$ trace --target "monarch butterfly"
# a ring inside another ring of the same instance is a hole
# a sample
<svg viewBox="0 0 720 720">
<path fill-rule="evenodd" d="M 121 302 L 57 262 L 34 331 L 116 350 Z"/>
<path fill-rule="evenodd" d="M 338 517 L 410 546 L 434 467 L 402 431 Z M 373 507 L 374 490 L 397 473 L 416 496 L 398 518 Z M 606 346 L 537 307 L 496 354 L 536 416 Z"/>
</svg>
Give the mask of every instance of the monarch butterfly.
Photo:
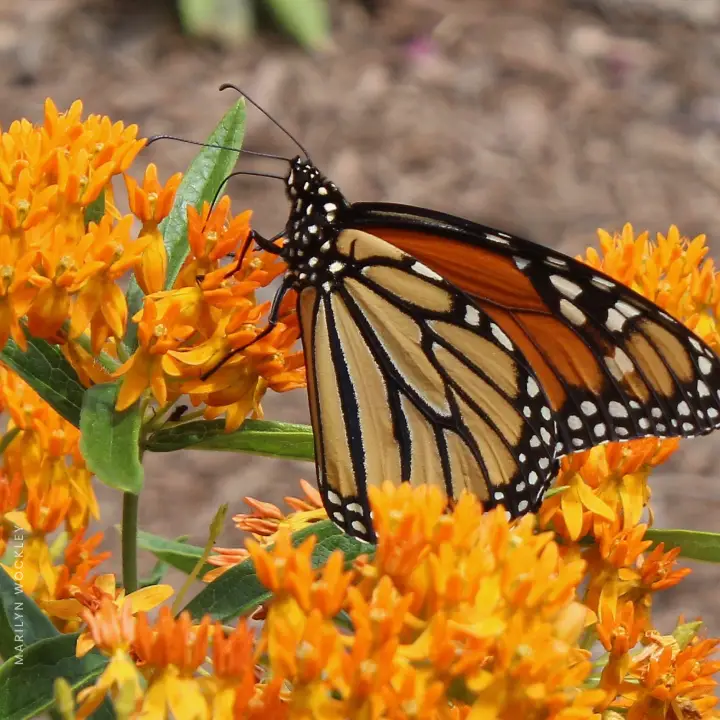
<svg viewBox="0 0 720 720">
<path fill-rule="evenodd" d="M 309 404 L 315 442 L 318 482 L 328 516 L 349 534 L 367 541 L 375 540 L 366 486 L 386 480 L 440 484 L 450 499 L 468 488 L 488 507 L 503 505 L 513 517 L 537 509 L 564 455 L 610 441 L 622 441 L 649 435 L 692 437 L 720 427 L 720 359 L 702 340 L 650 301 L 602 273 L 554 250 L 471 221 L 421 208 L 389 203 L 352 203 L 314 165 L 298 141 L 303 154 L 291 160 L 284 180 L 291 207 L 281 245 L 254 234 L 257 245 L 282 257 L 288 268 L 270 313 L 270 328 L 285 292 L 294 287 L 308 375 Z"/>
</svg>

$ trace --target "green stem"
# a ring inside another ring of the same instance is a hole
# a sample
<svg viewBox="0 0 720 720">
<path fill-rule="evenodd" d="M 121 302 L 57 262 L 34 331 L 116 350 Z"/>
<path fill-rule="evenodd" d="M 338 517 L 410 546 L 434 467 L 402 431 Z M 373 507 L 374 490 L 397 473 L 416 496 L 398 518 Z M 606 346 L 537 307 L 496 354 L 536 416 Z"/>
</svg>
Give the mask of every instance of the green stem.
<svg viewBox="0 0 720 720">
<path fill-rule="evenodd" d="M 138 589 L 137 542 L 139 495 L 127 492 L 123 496 L 122 537 L 122 559 L 123 587 L 128 594 Z"/>
</svg>

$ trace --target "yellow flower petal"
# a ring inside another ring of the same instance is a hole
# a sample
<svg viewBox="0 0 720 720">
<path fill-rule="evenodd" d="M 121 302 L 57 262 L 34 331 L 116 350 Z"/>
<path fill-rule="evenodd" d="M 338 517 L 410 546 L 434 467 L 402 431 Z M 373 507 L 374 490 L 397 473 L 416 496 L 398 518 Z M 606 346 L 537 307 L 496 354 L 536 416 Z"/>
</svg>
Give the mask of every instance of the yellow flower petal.
<svg viewBox="0 0 720 720">
<path fill-rule="evenodd" d="M 130 601 L 133 614 L 142 611 L 148 611 L 154 609 L 174 594 L 174 589 L 169 585 L 162 584 L 145 587 L 131 593 L 126 596 L 125 601 Z"/>
</svg>

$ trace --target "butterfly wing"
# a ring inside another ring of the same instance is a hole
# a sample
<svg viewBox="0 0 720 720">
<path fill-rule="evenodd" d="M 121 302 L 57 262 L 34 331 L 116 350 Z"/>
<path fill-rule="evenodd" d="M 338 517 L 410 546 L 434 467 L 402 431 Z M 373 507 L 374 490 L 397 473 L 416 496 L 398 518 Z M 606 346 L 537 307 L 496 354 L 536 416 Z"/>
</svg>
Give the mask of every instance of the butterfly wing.
<svg viewBox="0 0 720 720">
<path fill-rule="evenodd" d="M 419 260 L 469 296 L 505 332 L 532 367 L 551 406 L 558 428 L 558 455 L 581 450 L 608 440 L 627 440 L 648 435 L 667 436 L 690 436 L 707 433 L 720 425 L 720 359 L 700 338 L 651 302 L 607 276 L 571 258 L 534 243 L 462 219 L 417 208 L 388 204 L 360 203 L 352 206 L 347 222 L 386 241 Z"/>
<path fill-rule="evenodd" d="M 342 230 L 336 245 L 341 260 L 335 263 L 333 281 L 302 289 L 297 302 L 306 357 L 312 422 L 315 432 L 319 485 L 329 516 L 350 534 L 372 541 L 373 535 L 366 486 L 388 480 L 440 485 L 449 498 L 456 498 L 464 488 L 476 494 L 488 507 L 502 502 L 514 515 L 535 509 L 557 469 L 555 450 L 558 438 L 553 414 L 535 374 L 516 345 L 477 303 L 420 262 L 385 241 L 365 232 Z"/>
</svg>

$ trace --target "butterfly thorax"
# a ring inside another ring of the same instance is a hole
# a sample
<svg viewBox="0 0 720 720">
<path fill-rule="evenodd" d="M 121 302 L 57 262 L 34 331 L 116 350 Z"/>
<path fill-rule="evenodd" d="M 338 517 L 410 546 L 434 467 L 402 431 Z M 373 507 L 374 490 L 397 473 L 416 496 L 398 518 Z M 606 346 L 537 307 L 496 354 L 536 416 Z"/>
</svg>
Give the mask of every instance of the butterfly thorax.
<svg viewBox="0 0 720 720">
<path fill-rule="evenodd" d="M 286 183 L 286 193 L 291 204 L 291 209 L 286 227 L 286 239 L 281 254 L 288 266 L 288 273 L 295 277 L 297 286 L 320 285 L 332 279 L 334 264 L 339 260 L 335 247 L 341 227 L 339 221 L 340 216 L 350 205 L 335 184 L 330 181 L 308 160 L 298 157 L 291 161 Z"/>
</svg>

